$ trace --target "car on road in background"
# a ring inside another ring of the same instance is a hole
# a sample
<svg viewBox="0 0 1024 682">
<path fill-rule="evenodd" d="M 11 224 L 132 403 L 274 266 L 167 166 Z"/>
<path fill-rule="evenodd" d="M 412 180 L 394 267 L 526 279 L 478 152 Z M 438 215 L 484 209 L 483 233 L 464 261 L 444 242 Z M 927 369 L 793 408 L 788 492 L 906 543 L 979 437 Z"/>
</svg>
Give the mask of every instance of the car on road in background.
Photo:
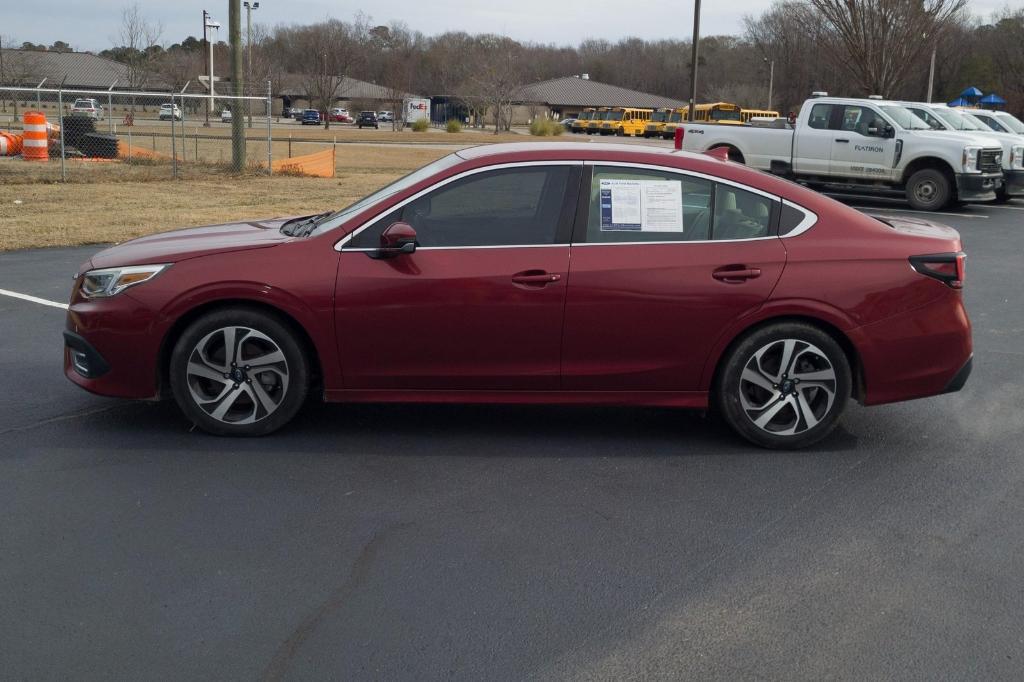
<svg viewBox="0 0 1024 682">
<path fill-rule="evenodd" d="M 182 112 L 180 108 L 177 104 L 165 103 L 160 106 L 158 117 L 162 121 L 167 120 L 182 120 Z"/>
<path fill-rule="evenodd" d="M 374 127 L 375 129 L 379 128 L 379 120 L 375 111 L 361 111 L 356 121 L 357 126 L 360 130 L 364 127 Z"/>
<path fill-rule="evenodd" d="M 232 110 L 226 108 L 221 111 L 220 116 L 221 122 L 227 123 L 232 121 Z"/>
<path fill-rule="evenodd" d="M 378 111 L 377 114 L 377 118 L 379 122 L 394 122 L 394 116 L 393 112 L 389 111 Z"/>
<path fill-rule="evenodd" d="M 304 110 L 300 121 L 302 125 L 319 125 L 322 123 L 320 112 L 314 109 L 307 109 Z"/>
<path fill-rule="evenodd" d="M 938 211 L 952 202 L 992 202 L 1003 183 L 1001 144 L 991 137 L 980 134 L 969 138 L 957 133 L 934 130 L 896 102 L 868 99 L 818 97 L 807 99 L 793 127 L 785 128 L 688 122 L 684 124 L 683 150 L 702 152 L 713 149 L 724 149 L 731 160 L 794 179 L 818 187 L 833 187 L 843 191 L 904 196 L 915 210 Z"/>
<path fill-rule="evenodd" d="M 94 119 L 99 120 L 104 117 L 104 112 L 103 108 L 95 98 L 77 98 L 72 106 L 71 111 L 72 114 L 78 114 L 90 116 Z"/>
<path fill-rule="evenodd" d="M 975 110 L 951 108 L 944 104 L 907 102 L 900 102 L 904 107 L 927 123 L 932 129 L 961 133 L 968 136 L 983 135 L 994 139 L 1001 144 L 1003 152 L 1002 157 L 1003 184 L 997 191 L 997 201 L 1005 202 L 1013 198 L 1024 198 L 1024 135 L 994 130 L 975 114 Z"/>
<path fill-rule="evenodd" d="M 329 111 L 328 118 L 330 122 L 350 123 L 354 122 L 347 109 L 341 108 L 334 108 Z"/>
<path fill-rule="evenodd" d="M 791 182 L 707 155 L 634 145 L 488 144 L 455 152 L 336 212 L 195 228 L 138 238 L 100 251 L 78 269 L 67 314 L 63 371 L 71 381 L 96 394 L 139 399 L 173 397 L 189 420 L 211 434 L 249 436 L 270 433 L 289 422 L 312 393 L 337 402 L 461 402 L 638 405 L 716 410 L 740 435 L 763 447 L 790 448 L 811 445 L 832 431 L 849 399 L 875 405 L 957 391 L 971 370 L 972 337 L 962 294 L 965 254 L 957 231 L 920 219 L 874 218 Z"/>
<path fill-rule="evenodd" d="M 568 132 L 572 132 L 576 119 L 574 118 L 564 118 L 559 121 L 559 125 L 563 126 L 564 129 Z"/>
</svg>

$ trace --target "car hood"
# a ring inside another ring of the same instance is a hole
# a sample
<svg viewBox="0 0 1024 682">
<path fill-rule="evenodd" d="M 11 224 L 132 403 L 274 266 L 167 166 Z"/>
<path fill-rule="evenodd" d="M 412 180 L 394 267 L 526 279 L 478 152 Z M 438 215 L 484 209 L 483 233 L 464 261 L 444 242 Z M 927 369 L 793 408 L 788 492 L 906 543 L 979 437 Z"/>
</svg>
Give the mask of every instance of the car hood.
<svg viewBox="0 0 1024 682">
<path fill-rule="evenodd" d="M 926 131 L 916 130 L 913 131 L 916 136 L 927 139 L 942 140 L 953 140 L 957 142 L 979 146 L 986 148 L 1002 148 L 1002 144 L 996 139 L 983 132 L 976 134 L 972 131 L 942 131 L 932 130 Z"/>
<path fill-rule="evenodd" d="M 139 238 L 113 246 L 97 253 L 91 260 L 91 269 L 132 265 L 175 262 L 216 253 L 268 247 L 294 239 L 281 233 L 279 229 L 283 223 L 294 218 L 288 217 L 257 221 L 230 223 L 165 232 Z"/>
</svg>

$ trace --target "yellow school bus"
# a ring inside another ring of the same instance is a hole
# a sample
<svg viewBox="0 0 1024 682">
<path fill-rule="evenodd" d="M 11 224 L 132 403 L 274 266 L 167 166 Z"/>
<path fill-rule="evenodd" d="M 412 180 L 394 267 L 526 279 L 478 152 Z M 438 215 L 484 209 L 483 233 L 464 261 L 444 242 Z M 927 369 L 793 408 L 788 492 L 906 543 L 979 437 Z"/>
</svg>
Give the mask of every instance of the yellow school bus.
<svg viewBox="0 0 1024 682">
<path fill-rule="evenodd" d="M 571 129 L 573 133 L 581 133 L 585 131 L 590 120 L 595 112 L 595 108 L 585 108 L 579 115 L 572 125 Z"/>
<path fill-rule="evenodd" d="M 618 107 L 608 112 L 601 124 L 600 135 L 638 136 L 642 134 L 647 123 L 650 119 L 652 113 L 652 109 Z"/>
<path fill-rule="evenodd" d="M 596 110 L 588 121 L 585 130 L 586 134 L 593 134 L 599 132 L 601 124 L 610 110 L 609 108 L 604 107 Z"/>
<path fill-rule="evenodd" d="M 688 107 L 673 109 L 660 134 L 665 139 L 673 139 L 676 128 L 683 122 L 688 120 Z"/>
<path fill-rule="evenodd" d="M 772 110 L 746 109 L 741 109 L 741 121 L 744 123 L 748 123 L 751 118 L 770 118 L 775 119 L 779 118 L 779 112 Z"/>
<path fill-rule="evenodd" d="M 645 125 L 643 133 L 643 138 L 656 137 L 660 137 L 669 118 L 673 109 L 666 108 L 664 109 L 657 109 L 652 112 L 649 122 Z"/>
<path fill-rule="evenodd" d="M 694 121 L 701 121 L 714 123 L 738 125 L 743 124 L 741 108 L 734 104 L 722 102 L 699 104 L 695 107 Z"/>
</svg>

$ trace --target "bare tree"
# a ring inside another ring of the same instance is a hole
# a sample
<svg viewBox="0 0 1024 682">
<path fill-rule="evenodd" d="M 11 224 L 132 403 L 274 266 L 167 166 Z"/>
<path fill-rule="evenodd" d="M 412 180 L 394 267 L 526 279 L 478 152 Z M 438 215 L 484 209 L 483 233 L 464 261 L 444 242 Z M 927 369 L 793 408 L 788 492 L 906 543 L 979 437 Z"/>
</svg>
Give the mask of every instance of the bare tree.
<svg viewBox="0 0 1024 682">
<path fill-rule="evenodd" d="M 862 94 L 890 95 L 895 93 L 915 64 L 929 48 L 930 42 L 956 22 L 965 10 L 968 0 L 806 0 L 814 12 L 806 15 L 805 30 L 817 34 L 823 42 L 821 53 L 843 69 L 856 83 Z"/>
<path fill-rule="evenodd" d="M 515 91 L 523 85 L 520 44 L 506 37 L 491 34 L 478 37 L 478 46 L 475 57 L 474 67 L 467 81 L 461 89 L 461 98 L 478 111 L 486 114 L 493 118 L 495 134 L 510 129 L 512 120 L 512 98 Z"/>
<path fill-rule="evenodd" d="M 118 39 L 120 43 L 118 47 L 123 53 L 122 61 L 126 66 L 127 87 L 133 90 L 138 90 L 145 86 L 153 73 L 163 28 L 160 23 L 150 23 L 142 14 L 138 4 L 134 4 L 123 8 Z"/>
<path fill-rule="evenodd" d="M 421 64 L 422 38 L 420 34 L 411 32 L 404 24 L 394 23 L 389 26 L 378 26 L 370 30 L 371 52 L 375 57 L 374 61 L 379 65 L 379 75 L 378 82 L 384 87 L 385 97 L 394 115 L 392 122 L 392 130 L 403 130 L 405 120 L 404 99 L 411 90 Z"/>
<path fill-rule="evenodd" d="M 273 43 L 286 69 L 301 74 L 301 82 L 312 106 L 328 114 L 336 100 L 344 96 L 347 86 L 351 81 L 346 78 L 360 63 L 366 27 L 362 20 L 352 24 L 332 19 L 308 26 L 279 28 L 275 33 Z M 330 128 L 329 116 L 325 127 Z"/>
</svg>

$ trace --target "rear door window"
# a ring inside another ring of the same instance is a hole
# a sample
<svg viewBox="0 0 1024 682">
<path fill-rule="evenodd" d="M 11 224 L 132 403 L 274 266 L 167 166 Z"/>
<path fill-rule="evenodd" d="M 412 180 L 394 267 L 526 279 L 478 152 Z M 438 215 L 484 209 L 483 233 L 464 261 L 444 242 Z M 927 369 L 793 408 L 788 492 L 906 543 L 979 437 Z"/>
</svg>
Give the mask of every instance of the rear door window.
<svg viewBox="0 0 1024 682">
<path fill-rule="evenodd" d="M 684 241 L 708 240 L 709 236 L 711 202 L 713 182 L 667 170 L 606 166 L 595 166 L 589 191 L 589 207 L 584 239 L 588 243 L 614 243 Z"/>
</svg>

